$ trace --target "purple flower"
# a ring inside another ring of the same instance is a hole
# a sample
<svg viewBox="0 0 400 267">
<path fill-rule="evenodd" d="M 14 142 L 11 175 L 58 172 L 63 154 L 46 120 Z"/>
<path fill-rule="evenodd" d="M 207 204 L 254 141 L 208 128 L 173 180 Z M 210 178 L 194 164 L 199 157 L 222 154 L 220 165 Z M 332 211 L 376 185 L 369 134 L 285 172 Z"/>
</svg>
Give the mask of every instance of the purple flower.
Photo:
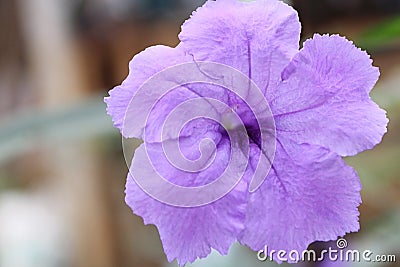
<svg viewBox="0 0 400 267">
<path fill-rule="evenodd" d="M 145 224 L 153 224 L 157 226 L 168 260 L 177 259 L 180 265 L 205 257 L 214 249 L 223 254 L 227 253 L 232 243 L 238 241 L 256 251 L 263 249 L 267 244 L 270 250 L 303 251 L 311 242 L 333 240 L 348 233 L 359 230 L 358 215 L 361 185 L 357 173 L 342 160 L 341 156 L 351 156 L 373 147 L 381 141 L 388 122 L 385 112 L 370 99 L 369 94 L 379 76 L 379 72 L 368 55 L 341 36 L 315 35 L 299 50 L 300 23 L 296 11 L 278 0 L 262 0 L 247 2 L 232 0 L 209 1 L 195 12 L 183 25 L 179 37 L 181 42 L 177 47 L 155 46 L 147 49 L 134 57 L 130 64 L 130 73 L 124 82 L 110 91 L 110 97 L 106 98 L 107 111 L 124 136 L 144 139 L 144 143 L 136 150 L 126 185 L 126 201 L 135 213 L 143 218 Z M 172 205 L 173 199 L 181 196 L 163 189 L 151 179 L 159 174 L 168 181 L 183 188 L 200 188 L 211 183 L 222 175 L 235 176 L 236 172 L 242 175 L 226 187 L 222 182 L 214 192 L 207 191 L 206 197 L 199 190 L 185 196 L 186 204 L 209 197 L 214 200 L 205 205 Z M 165 151 L 166 147 L 179 151 L 189 161 L 177 166 Z M 168 201 L 157 199 L 138 183 L 138 179 L 151 181 L 148 188 Z M 240 76 L 221 67 L 228 66 L 252 80 L 247 84 L 242 82 Z M 229 155 L 238 149 L 247 157 L 247 162 Z M 158 89 L 166 84 L 174 88 L 164 94 Z M 256 177 L 258 167 L 266 173 L 261 180 Z M 218 198 L 219 189 L 229 187 L 228 191 Z M 240 134 L 239 118 L 248 142 Z M 188 85 L 186 78 L 195 80 L 202 75 L 201 80 Z M 210 117 L 195 116 L 203 112 L 214 114 Z M 210 69 L 205 62 L 219 63 Z M 251 89 L 253 81 L 259 91 Z M 196 104 L 199 98 L 203 100 L 202 104 Z M 223 87 L 235 88 L 232 92 Z M 217 99 L 215 103 L 208 98 Z"/>
</svg>

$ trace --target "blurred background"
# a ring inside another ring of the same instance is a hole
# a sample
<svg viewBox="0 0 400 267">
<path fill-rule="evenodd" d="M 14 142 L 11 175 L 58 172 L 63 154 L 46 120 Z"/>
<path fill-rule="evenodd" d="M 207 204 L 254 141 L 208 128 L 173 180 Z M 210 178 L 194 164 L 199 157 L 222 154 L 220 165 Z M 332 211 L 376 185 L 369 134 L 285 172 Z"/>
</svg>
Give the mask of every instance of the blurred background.
<svg viewBox="0 0 400 267">
<path fill-rule="evenodd" d="M 128 63 L 132 56 L 149 46 L 157 44 L 176 46 L 181 23 L 204 1 L 198 0 L 0 0 L 0 252 L 0 267 L 56 267 L 60 266 L 83 267 L 148 267 L 177 266 L 176 263 L 167 264 L 156 229 L 152 226 L 144 226 L 142 219 L 134 215 L 124 202 L 124 187 L 127 170 L 123 156 L 119 132 L 112 127 L 111 119 L 106 114 L 103 98 L 112 87 L 121 83 L 128 73 Z M 371 263 L 370 266 L 400 266 L 400 19 L 400 0 L 293 0 L 288 2 L 298 10 L 303 25 L 302 40 L 311 37 L 314 32 L 345 35 L 371 54 L 382 75 L 373 93 L 373 99 L 387 111 L 390 119 L 389 130 L 381 144 L 373 150 L 365 152 L 347 161 L 358 170 L 362 183 L 361 232 L 346 236 L 351 248 L 370 249 L 376 253 L 397 255 L 397 263 Z M 190 266 L 232 267 L 239 266 L 275 266 L 274 263 L 258 261 L 255 253 L 235 244 L 227 257 L 221 257 L 216 253 Z M 303 263 L 298 266 L 364 266 L 366 263 Z M 318 250 L 333 244 L 315 243 L 311 247 Z"/>
</svg>

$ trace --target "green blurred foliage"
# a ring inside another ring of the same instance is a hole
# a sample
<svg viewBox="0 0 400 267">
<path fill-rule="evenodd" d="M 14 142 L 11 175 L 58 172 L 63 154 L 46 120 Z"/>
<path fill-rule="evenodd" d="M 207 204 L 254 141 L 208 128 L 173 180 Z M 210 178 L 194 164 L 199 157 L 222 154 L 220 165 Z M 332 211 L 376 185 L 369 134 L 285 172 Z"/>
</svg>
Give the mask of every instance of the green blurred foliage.
<svg viewBox="0 0 400 267">
<path fill-rule="evenodd" d="M 378 50 L 385 46 L 390 45 L 399 44 L 400 48 L 400 43 L 398 43 L 400 40 L 400 16 L 396 16 L 391 18 L 377 24 L 370 28 L 360 35 L 359 40 L 358 38 L 357 44 L 363 48 L 369 50 Z"/>
</svg>

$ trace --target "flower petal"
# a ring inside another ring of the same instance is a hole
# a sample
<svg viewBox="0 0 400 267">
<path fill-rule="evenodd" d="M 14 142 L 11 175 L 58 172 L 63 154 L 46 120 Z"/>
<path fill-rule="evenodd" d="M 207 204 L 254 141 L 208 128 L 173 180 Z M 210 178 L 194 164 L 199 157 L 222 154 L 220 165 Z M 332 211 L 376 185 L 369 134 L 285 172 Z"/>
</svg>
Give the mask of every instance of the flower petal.
<svg viewBox="0 0 400 267">
<path fill-rule="evenodd" d="M 267 245 L 269 250 L 284 250 L 287 254 L 292 250 L 297 250 L 300 254 L 311 243 L 318 240 L 323 241 L 332 240 L 349 232 L 355 231 L 359 229 L 358 217 L 359 213 L 357 208 L 361 201 L 360 194 L 361 186 L 358 178 L 354 170 L 345 164 L 343 160 L 336 154 L 318 146 L 307 144 L 299 145 L 288 139 L 280 138 L 278 144 L 273 167 L 266 180 L 258 190 L 251 194 L 248 202 L 245 229 L 240 239 L 242 243 L 257 251 L 263 249 Z"/>
<path fill-rule="evenodd" d="M 192 17 L 183 24 L 182 31 L 179 36 L 183 47 L 197 61 L 213 61 L 231 66 L 247 75 L 265 92 L 268 86 L 274 86 L 280 78 L 281 72 L 298 50 L 299 45 L 300 25 L 296 11 L 281 1 L 273 0 L 263 0 L 246 2 L 234 0 L 220 0 L 216 1 L 210 1 L 193 13 Z"/>
<path fill-rule="evenodd" d="M 141 174 L 141 160 L 145 155 L 143 144 L 136 152 L 131 171 L 128 175 L 126 187 L 126 202 L 132 209 L 134 213 L 142 217 L 145 224 L 154 224 L 158 229 L 163 246 L 165 252 L 169 261 L 176 259 L 181 266 L 188 262 L 192 262 L 198 258 L 203 258 L 210 254 L 212 248 L 223 254 L 227 254 L 230 247 L 236 240 L 237 236 L 243 229 L 243 224 L 245 216 L 247 185 L 242 181 L 228 194 L 222 198 L 210 204 L 204 206 L 192 208 L 175 207 L 162 203 L 146 194 L 138 185 L 132 177 L 138 173 Z M 169 167 L 164 166 L 166 171 L 165 173 L 172 182 L 176 182 L 180 179 L 180 184 L 187 186 L 207 183 L 210 179 L 205 172 L 182 176 L 182 172 L 178 171 L 174 171 Z M 210 172 L 215 173 L 221 172 L 224 168 L 227 160 L 226 154 L 216 158 L 215 165 Z M 224 151 L 228 149 L 228 143 L 222 141 L 219 146 Z M 149 146 L 153 146 L 154 152 L 160 152 L 160 148 L 153 143 Z M 146 170 L 142 170 L 142 174 L 146 172 Z"/>
<path fill-rule="evenodd" d="M 343 156 L 354 155 L 364 150 L 369 149 L 381 141 L 382 137 L 386 131 L 387 120 L 385 111 L 381 109 L 370 99 L 369 94 L 379 76 L 379 69 L 372 66 L 372 62 L 367 53 L 356 48 L 351 42 L 340 36 L 315 35 L 313 39 L 306 41 L 304 47 L 294 58 L 282 74 L 283 81 L 277 89 L 279 96 L 269 102 L 275 118 L 278 132 L 282 135 L 286 135 L 300 143 L 310 143 L 323 146 Z"/>
<path fill-rule="evenodd" d="M 122 84 L 110 90 L 109 94 L 110 96 L 105 98 L 105 102 L 107 105 L 107 113 L 111 116 L 114 123 L 114 126 L 122 131 L 125 115 L 129 104 L 133 96 L 143 83 L 155 74 L 164 69 L 170 66 L 190 61 L 191 59 L 179 47 L 173 48 L 161 45 L 148 48 L 135 56 L 134 57 L 129 64 L 129 74 Z"/>
</svg>

